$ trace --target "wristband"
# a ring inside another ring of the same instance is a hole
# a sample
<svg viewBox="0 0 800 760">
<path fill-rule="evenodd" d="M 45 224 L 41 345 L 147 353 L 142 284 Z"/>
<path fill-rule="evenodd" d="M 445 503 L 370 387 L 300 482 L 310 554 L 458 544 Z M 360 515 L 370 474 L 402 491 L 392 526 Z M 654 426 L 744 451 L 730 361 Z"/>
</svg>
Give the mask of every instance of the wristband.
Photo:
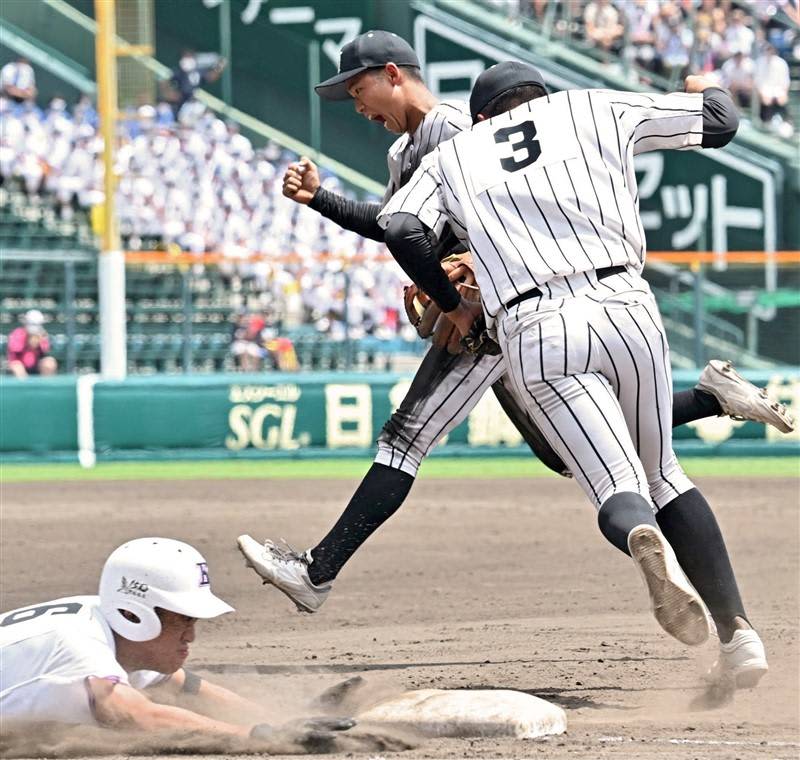
<svg viewBox="0 0 800 760">
<path fill-rule="evenodd" d="M 202 678 L 191 671 L 185 670 L 185 677 L 181 692 L 186 694 L 197 695 L 200 689 L 202 681 Z"/>
</svg>

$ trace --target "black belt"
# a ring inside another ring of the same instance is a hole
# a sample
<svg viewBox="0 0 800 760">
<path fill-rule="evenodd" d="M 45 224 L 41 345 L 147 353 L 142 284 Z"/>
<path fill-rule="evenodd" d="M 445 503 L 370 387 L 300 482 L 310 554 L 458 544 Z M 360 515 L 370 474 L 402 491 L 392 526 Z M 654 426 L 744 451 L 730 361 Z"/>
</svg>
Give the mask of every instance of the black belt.
<svg viewBox="0 0 800 760">
<path fill-rule="evenodd" d="M 518 295 L 511 299 L 505 304 L 505 308 L 509 309 L 531 298 L 543 296 L 543 292 L 537 287 Z M 623 265 L 617 265 L 596 270 L 597 279 L 601 280 L 614 275 L 626 271 L 627 267 Z"/>
</svg>

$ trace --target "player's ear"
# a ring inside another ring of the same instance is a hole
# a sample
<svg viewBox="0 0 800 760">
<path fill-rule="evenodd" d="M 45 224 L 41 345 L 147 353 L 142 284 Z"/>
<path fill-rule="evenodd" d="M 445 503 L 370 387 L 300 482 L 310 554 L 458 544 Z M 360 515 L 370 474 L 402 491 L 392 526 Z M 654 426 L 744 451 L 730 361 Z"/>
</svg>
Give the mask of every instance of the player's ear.
<svg viewBox="0 0 800 760">
<path fill-rule="evenodd" d="M 402 80 L 402 76 L 400 68 L 394 63 L 390 62 L 384 65 L 384 71 L 388 80 L 392 85 L 396 85 L 400 84 Z"/>
<path fill-rule="evenodd" d="M 484 116 L 482 113 L 478 113 L 476 117 L 476 123 L 481 122 L 487 120 L 488 117 Z"/>
</svg>

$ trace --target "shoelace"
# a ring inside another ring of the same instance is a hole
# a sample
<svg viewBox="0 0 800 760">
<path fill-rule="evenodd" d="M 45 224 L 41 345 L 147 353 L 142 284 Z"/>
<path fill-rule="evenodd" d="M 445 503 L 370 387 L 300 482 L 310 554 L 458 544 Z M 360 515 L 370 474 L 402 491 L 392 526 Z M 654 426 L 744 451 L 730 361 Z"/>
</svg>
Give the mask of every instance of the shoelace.
<svg viewBox="0 0 800 760">
<path fill-rule="evenodd" d="M 298 552 L 285 541 L 282 537 L 280 540 L 284 548 L 268 540 L 264 544 L 264 550 L 269 553 L 274 560 L 281 563 L 288 564 L 295 562 L 299 562 L 307 566 L 309 564 L 304 553 Z"/>
</svg>

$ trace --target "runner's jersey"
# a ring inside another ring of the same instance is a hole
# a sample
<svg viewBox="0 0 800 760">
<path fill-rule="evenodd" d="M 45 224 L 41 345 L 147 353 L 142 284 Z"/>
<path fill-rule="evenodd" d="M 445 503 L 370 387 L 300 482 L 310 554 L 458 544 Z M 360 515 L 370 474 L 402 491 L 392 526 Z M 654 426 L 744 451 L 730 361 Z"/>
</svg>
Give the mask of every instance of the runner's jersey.
<svg viewBox="0 0 800 760">
<path fill-rule="evenodd" d="M 100 609 L 99 596 L 74 596 L 28 606 L 0 614 L 0 713 L 6 721 L 57 721 L 67 723 L 96 724 L 86 683 L 87 677 L 105 678 L 142 689 L 165 680 L 169 676 L 151 671 L 126 672 L 116 659 L 114 636 Z"/>
</svg>

